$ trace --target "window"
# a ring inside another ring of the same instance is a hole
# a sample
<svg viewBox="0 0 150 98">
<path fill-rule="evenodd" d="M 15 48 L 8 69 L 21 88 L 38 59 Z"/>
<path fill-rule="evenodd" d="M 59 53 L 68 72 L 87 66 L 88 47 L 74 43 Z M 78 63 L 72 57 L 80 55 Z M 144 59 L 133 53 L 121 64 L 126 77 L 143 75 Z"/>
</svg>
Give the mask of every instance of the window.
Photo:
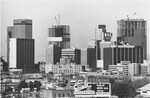
<svg viewBox="0 0 150 98">
<path fill-rule="evenodd" d="M 58 97 L 61 97 L 61 94 L 58 94 Z"/>
<path fill-rule="evenodd" d="M 65 94 L 63 92 L 62 97 L 65 97 Z"/>
</svg>

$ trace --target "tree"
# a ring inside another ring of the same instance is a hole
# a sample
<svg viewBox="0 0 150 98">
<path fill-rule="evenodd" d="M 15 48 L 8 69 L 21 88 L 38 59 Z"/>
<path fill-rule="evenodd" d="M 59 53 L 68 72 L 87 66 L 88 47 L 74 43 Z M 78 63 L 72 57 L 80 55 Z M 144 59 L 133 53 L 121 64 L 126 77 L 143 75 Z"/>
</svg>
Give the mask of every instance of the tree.
<svg viewBox="0 0 150 98">
<path fill-rule="evenodd" d="M 39 81 L 34 81 L 34 88 L 37 88 L 37 91 L 39 91 L 41 86 L 42 86 L 42 83 Z"/>
<path fill-rule="evenodd" d="M 48 79 L 49 82 L 53 80 L 54 80 L 54 73 L 50 71 L 47 75 Z"/>
<path fill-rule="evenodd" d="M 31 80 L 29 83 L 30 90 L 32 91 L 34 87 L 34 84 Z"/>
<path fill-rule="evenodd" d="M 13 90 L 9 85 L 5 90 L 5 92 L 9 92 L 9 93 L 13 91 Z"/>
<path fill-rule="evenodd" d="M 19 90 L 21 90 L 23 88 L 28 88 L 28 84 L 24 81 L 26 80 L 24 80 L 20 82 L 18 86 Z"/>
<path fill-rule="evenodd" d="M 115 95 L 119 97 L 120 98 L 128 97 L 132 97 L 136 96 L 136 89 L 135 89 L 132 81 L 130 80 L 123 80 L 122 82 L 116 81 L 112 79 L 110 82 L 111 82 L 112 86 L 112 95 Z"/>
</svg>

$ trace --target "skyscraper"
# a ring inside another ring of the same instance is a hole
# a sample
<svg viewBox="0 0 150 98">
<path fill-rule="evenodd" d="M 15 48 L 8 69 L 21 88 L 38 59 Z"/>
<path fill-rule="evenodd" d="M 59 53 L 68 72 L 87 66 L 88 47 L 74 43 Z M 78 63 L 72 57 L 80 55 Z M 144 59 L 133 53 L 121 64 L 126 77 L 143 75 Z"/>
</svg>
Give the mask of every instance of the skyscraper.
<svg viewBox="0 0 150 98">
<path fill-rule="evenodd" d="M 32 20 L 26 19 L 15 19 L 14 22 L 14 38 L 21 38 L 32 39 Z"/>
<path fill-rule="evenodd" d="M 81 64 L 81 50 L 73 47 L 69 49 L 62 49 L 62 58 L 69 58 L 72 60 L 70 61 L 76 64 Z"/>
<path fill-rule="evenodd" d="M 7 28 L 7 39 L 8 43 L 7 50 L 7 54 L 9 58 L 8 59 L 9 64 L 9 68 L 13 68 L 22 69 L 24 73 L 25 72 L 32 72 L 32 70 L 35 69 L 31 67 L 34 65 L 34 39 L 32 39 L 32 20 L 26 19 L 15 19 L 14 22 L 14 26 L 10 27 Z"/>
<path fill-rule="evenodd" d="M 9 48 L 9 38 L 13 38 L 14 37 L 14 29 L 13 26 L 9 26 L 7 27 L 7 62 L 9 66 L 9 50 L 10 48 Z M 7 67 L 7 68 L 9 68 Z M 7 70 L 8 70 L 8 69 Z"/>
<path fill-rule="evenodd" d="M 70 48 L 70 27 L 67 25 L 53 25 L 52 28 L 49 28 L 48 37 L 49 44 L 53 44 L 57 46 L 63 48 L 61 49 L 65 49 Z"/>
<path fill-rule="evenodd" d="M 108 70 L 108 66 L 111 65 L 116 65 L 117 63 L 121 63 L 121 61 L 130 61 L 130 63 L 143 63 L 143 47 L 141 46 L 125 45 L 120 45 L 116 46 L 114 45 L 108 48 L 104 48 L 104 69 L 107 70 Z"/>
<path fill-rule="evenodd" d="M 81 49 L 81 65 L 87 65 L 87 49 Z"/>
<path fill-rule="evenodd" d="M 46 54 L 46 63 L 49 64 L 49 63 L 53 64 L 57 64 L 57 62 L 60 62 L 61 54 L 61 48 L 54 45 L 50 45 L 47 47 Z"/>
<path fill-rule="evenodd" d="M 9 58 L 10 56 L 9 61 L 10 59 L 9 63 L 10 62 L 9 68 L 22 69 L 24 73 L 25 72 L 32 72 L 33 69 L 35 69 L 31 67 L 34 66 L 34 39 L 28 39 L 14 38 L 10 38 L 10 53 Z"/>
<path fill-rule="evenodd" d="M 146 31 L 147 27 L 146 29 L 146 21 L 143 19 L 131 19 L 127 18 L 129 19 L 124 20 L 126 19 L 119 20 L 117 23 L 118 25 L 118 42 L 121 42 L 122 41 L 130 44 L 136 46 L 141 46 L 145 49 L 143 51 L 144 59 L 147 59 L 147 39 L 146 35 L 147 37 Z"/>
<path fill-rule="evenodd" d="M 94 69 L 96 69 L 97 68 L 96 63 L 97 59 L 96 61 L 96 47 L 94 48 L 87 48 L 87 63 L 89 66 L 89 68 Z"/>
</svg>

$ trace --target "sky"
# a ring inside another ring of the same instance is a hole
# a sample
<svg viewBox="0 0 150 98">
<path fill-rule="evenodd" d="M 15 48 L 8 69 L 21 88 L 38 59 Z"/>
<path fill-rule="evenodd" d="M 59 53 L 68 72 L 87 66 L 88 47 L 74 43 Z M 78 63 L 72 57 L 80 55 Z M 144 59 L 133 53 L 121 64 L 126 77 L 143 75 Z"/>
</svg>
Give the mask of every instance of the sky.
<svg viewBox="0 0 150 98">
<path fill-rule="evenodd" d="M 94 36 L 95 28 L 97 28 L 96 31 L 99 35 L 101 31 L 98 29 L 98 25 L 101 24 L 106 24 L 107 30 L 108 31 L 114 34 L 112 40 L 116 40 L 117 28 L 117 20 L 122 19 L 126 19 L 128 14 L 130 19 L 131 18 L 142 18 L 146 20 L 147 22 L 147 27 L 148 29 L 147 34 L 148 40 L 149 38 L 149 33 L 150 7 L 150 1 L 148 0 L 1 0 L 0 3 L 0 11 L 1 15 L 0 22 L 0 28 L 1 32 L 0 37 L 1 40 L 0 44 L 1 50 L 0 56 L 4 56 L 5 60 L 7 57 L 6 50 L 7 26 L 13 26 L 13 20 L 16 19 L 32 19 L 33 21 L 33 39 L 35 39 L 35 62 L 41 61 L 45 61 L 46 59 L 45 54 L 46 56 L 47 38 L 48 30 L 52 25 L 56 25 L 55 17 L 59 17 L 57 16 L 60 15 L 60 24 L 65 25 L 70 25 L 71 31 L 70 30 L 71 36 L 71 45 L 72 47 L 83 48 L 87 48 L 88 44 L 91 39 L 94 39 Z M 148 52 L 149 50 L 150 49 L 148 45 Z M 138 13 L 135 16 L 134 13 Z M 149 39 L 148 42 L 149 44 Z"/>
</svg>

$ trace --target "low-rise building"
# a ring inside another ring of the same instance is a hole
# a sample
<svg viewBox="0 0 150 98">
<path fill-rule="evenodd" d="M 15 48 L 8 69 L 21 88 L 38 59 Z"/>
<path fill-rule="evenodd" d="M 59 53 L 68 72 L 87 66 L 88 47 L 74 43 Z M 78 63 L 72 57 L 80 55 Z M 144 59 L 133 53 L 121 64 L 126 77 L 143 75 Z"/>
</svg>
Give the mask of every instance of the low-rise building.
<svg viewBox="0 0 150 98">
<path fill-rule="evenodd" d="M 103 75 L 103 73 L 102 72 L 98 73 L 100 72 L 87 72 L 86 77 L 86 79 L 84 80 L 80 80 L 79 82 L 79 80 L 75 83 L 74 88 L 75 92 L 74 90 L 75 98 L 82 98 L 80 97 L 85 98 L 111 98 L 111 84 L 109 79 L 110 79 L 109 75 Z"/>
<path fill-rule="evenodd" d="M 145 62 L 141 64 L 141 75 L 145 75 L 150 74 L 150 61 L 146 60 L 143 61 Z"/>
<path fill-rule="evenodd" d="M 126 76 L 131 75 L 129 76 L 140 75 L 141 73 L 141 69 L 140 64 L 136 63 L 131 63 L 128 61 L 121 61 L 121 63 L 119 63 L 116 65 L 109 65 L 109 69 L 112 73 L 113 75 L 122 76 L 120 75 Z"/>
<path fill-rule="evenodd" d="M 64 65 L 58 64 L 54 65 L 52 64 L 47 64 L 49 65 L 45 65 L 47 66 L 46 69 L 47 71 L 45 72 L 50 72 L 51 71 L 55 74 L 62 74 L 67 75 L 74 74 L 82 72 L 83 66 L 82 68 L 83 65 L 69 64 Z M 48 71 L 48 69 L 49 69 L 49 70 Z"/>
<path fill-rule="evenodd" d="M 63 87 L 65 88 L 59 87 L 54 88 L 44 89 L 42 91 L 42 98 L 75 98 L 74 96 L 74 92 L 73 94 L 74 90 L 75 89 L 68 87 Z"/>
</svg>

